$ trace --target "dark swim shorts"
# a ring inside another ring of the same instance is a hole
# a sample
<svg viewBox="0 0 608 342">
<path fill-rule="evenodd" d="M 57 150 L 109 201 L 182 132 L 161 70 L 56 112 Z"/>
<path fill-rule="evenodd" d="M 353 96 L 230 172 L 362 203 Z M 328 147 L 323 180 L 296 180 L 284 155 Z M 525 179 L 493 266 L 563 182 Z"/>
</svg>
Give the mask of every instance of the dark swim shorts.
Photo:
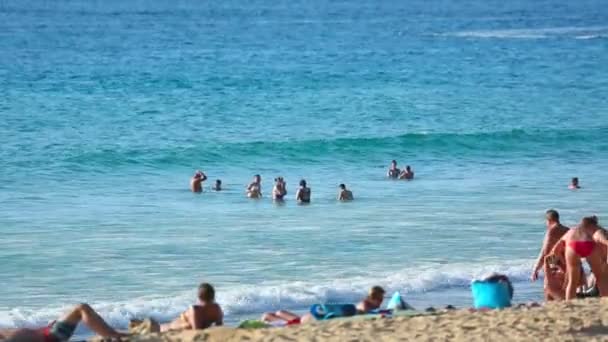
<svg viewBox="0 0 608 342">
<path fill-rule="evenodd" d="M 56 342 L 67 342 L 72 336 L 77 326 L 67 322 L 61 321 L 57 321 L 48 329 L 48 334 L 51 339 Z"/>
</svg>

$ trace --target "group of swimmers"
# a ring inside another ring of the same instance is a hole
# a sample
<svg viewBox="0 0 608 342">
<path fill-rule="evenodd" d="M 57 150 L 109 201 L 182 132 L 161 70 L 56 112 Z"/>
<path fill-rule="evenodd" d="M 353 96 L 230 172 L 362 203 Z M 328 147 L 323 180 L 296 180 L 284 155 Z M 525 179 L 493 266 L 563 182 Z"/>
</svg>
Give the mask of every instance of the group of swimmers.
<svg viewBox="0 0 608 342">
<path fill-rule="evenodd" d="M 559 214 L 556 210 L 551 209 L 546 212 L 546 220 L 547 230 L 541 250 L 532 272 L 531 280 L 535 282 L 541 269 L 544 271 L 544 293 L 546 301 L 555 300 L 570 300 L 578 297 L 593 296 L 608 296 L 608 232 L 600 225 L 596 216 L 584 217 L 576 227 L 569 228 L 561 224 Z M 588 263 L 592 275 L 587 278 L 583 268 L 583 260 Z"/>
<path fill-rule="evenodd" d="M 397 167 L 397 162 L 393 159 L 387 173 L 387 177 L 391 179 L 396 179 L 413 180 L 414 176 L 414 172 L 409 165 L 402 171 Z M 272 199 L 277 202 L 284 201 L 287 194 L 287 188 L 286 183 L 283 177 L 280 176 L 274 179 L 274 184 L 271 195 Z M 245 194 L 248 198 L 257 199 L 262 198 L 262 179 L 260 175 L 256 174 L 253 179 L 246 188 Z M 307 186 L 306 180 L 302 179 L 299 183 L 299 187 L 296 193 L 296 202 L 303 204 L 311 203 L 311 188 Z M 191 179 L 190 184 L 190 190 L 195 193 L 199 193 L 203 192 L 203 184 L 208 178 L 204 172 L 198 170 Z M 341 201 L 352 201 L 354 198 L 352 191 L 346 188 L 346 185 L 343 183 L 338 186 L 338 192 L 337 199 Z M 212 187 L 212 191 L 222 191 L 222 181 L 218 178 Z"/>
</svg>

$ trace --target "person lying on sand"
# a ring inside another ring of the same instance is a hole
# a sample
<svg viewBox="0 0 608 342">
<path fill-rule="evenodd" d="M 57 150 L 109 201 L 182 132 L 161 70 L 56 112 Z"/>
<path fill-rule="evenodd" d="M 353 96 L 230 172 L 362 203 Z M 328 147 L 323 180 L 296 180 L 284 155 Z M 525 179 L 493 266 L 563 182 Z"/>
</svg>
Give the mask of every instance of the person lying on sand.
<svg viewBox="0 0 608 342">
<path fill-rule="evenodd" d="M 131 320 L 129 329 L 133 332 L 153 332 L 163 332 L 173 330 L 192 330 L 205 329 L 211 327 L 212 325 L 219 326 L 223 325 L 223 312 L 221 308 L 215 301 L 215 291 L 212 285 L 205 283 L 201 283 L 198 288 L 198 294 L 199 304 L 191 306 L 172 322 L 161 325 L 150 319 L 142 321 L 136 320 Z"/>
<path fill-rule="evenodd" d="M 288 325 L 304 323 L 316 320 L 310 313 L 300 316 L 291 312 L 283 310 L 280 310 L 274 313 L 263 313 L 261 320 L 265 322 L 284 322 Z M 368 296 L 356 305 L 358 315 L 359 314 L 365 314 L 377 309 L 381 306 L 384 299 L 385 291 L 381 286 L 373 286 L 369 291 Z"/>
<path fill-rule="evenodd" d="M 400 170 L 397 166 L 397 162 L 396 160 L 392 160 L 391 164 L 387 172 L 387 177 L 393 179 L 397 179 L 399 176 L 401 172 Z"/>
<path fill-rule="evenodd" d="M 605 253 L 601 245 L 608 246 L 608 240 L 603 230 L 599 229 L 597 217 L 593 216 L 583 218 L 580 224 L 575 228 L 567 232 L 554 247 L 552 253 L 557 259 L 562 258 L 559 262 L 565 266 L 567 287 L 566 288 L 565 299 L 568 300 L 576 298 L 576 291 L 581 279 L 582 259 L 586 260 L 595 276 L 600 295 L 603 297 L 608 295 L 608 286 L 607 282 Z"/>
<path fill-rule="evenodd" d="M 560 223 L 559 213 L 555 210 L 551 209 L 546 211 L 545 217 L 547 230 L 545 234 L 544 241 L 532 273 L 531 278 L 532 281 L 537 281 L 539 271 L 545 264 L 545 258 L 551 251 L 557 242 L 568 232 L 569 228 Z M 556 288 L 556 286 L 561 287 L 562 283 L 558 275 L 555 277 L 550 273 L 556 270 L 553 268 L 544 267 L 545 276 L 544 281 L 544 286 L 545 300 L 549 301 L 555 299 L 550 294 L 549 288 Z M 556 281 L 553 283 L 549 283 L 552 281 Z"/>
<path fill-rule="evenodd" d="M 34 342 L 67 342 L 71 338 L 80 321 L 96 334 L 105 338 L 120 338 L 128 335 L 116 331 L 105 322 L 96 311 L 87 304 L 80 304 L 75 307 L 67 314 L 58 320 L 53 322 L 48 326 L 44 328 L 34 329 L 23 328 L 17 329 L 0 329 L 0 340 L 19 342 L 23 341 Z"/>
</svg>

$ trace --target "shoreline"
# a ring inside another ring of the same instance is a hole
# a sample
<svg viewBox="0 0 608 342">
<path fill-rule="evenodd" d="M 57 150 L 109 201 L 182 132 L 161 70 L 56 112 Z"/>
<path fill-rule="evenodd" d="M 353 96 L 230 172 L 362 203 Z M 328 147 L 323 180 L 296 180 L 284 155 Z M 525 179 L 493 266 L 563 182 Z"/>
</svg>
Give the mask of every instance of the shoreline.
<svg viewBox="0 0 608 342">
<path fill-rule="evenodd" d="M 408 340 L 425 341 L 435 340 L 470 341 L 504 340 L 507 335 L 510 341 L 538 341 L 542 340 L 579 341 L 608 341 L 608 299 L 586 299 L 567 302 L 551 302 L 535 308 L 513 308 L 483 312 L 471 312 L 465 309 L 436 314 L 412 317 L 379 318 L 367 320 L 352 319 L 310 323 L 304 325 L 281 328 L 269 328 L 249 330 L 225 327 L 213 328 L 200 331 L 179 331 L 160 334 L 153 334 L 129 337 L 128 341 L 144 342 L 173 341 L 301 341 L 321 340 L 326 341 L 385 341 Z M 91 341 L 102 341 L 96 338 Z"/>
</svg>

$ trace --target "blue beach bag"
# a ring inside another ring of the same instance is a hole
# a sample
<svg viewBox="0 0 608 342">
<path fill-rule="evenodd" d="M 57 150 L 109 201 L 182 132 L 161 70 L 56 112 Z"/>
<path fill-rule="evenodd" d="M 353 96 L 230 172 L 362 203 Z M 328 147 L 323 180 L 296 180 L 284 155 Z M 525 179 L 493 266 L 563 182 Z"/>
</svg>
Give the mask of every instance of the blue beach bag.
<svg viewBox="0 0 608 342">
<path fill-rule="evenodd" d="M 505 282 L 496 282 L 481 280 L 472 281 L 471 287 L 474 305 L 475 309 L 500 309 L 512 306 L 511 305 L 511 293 L 508 284 Z"/>
</svg>

